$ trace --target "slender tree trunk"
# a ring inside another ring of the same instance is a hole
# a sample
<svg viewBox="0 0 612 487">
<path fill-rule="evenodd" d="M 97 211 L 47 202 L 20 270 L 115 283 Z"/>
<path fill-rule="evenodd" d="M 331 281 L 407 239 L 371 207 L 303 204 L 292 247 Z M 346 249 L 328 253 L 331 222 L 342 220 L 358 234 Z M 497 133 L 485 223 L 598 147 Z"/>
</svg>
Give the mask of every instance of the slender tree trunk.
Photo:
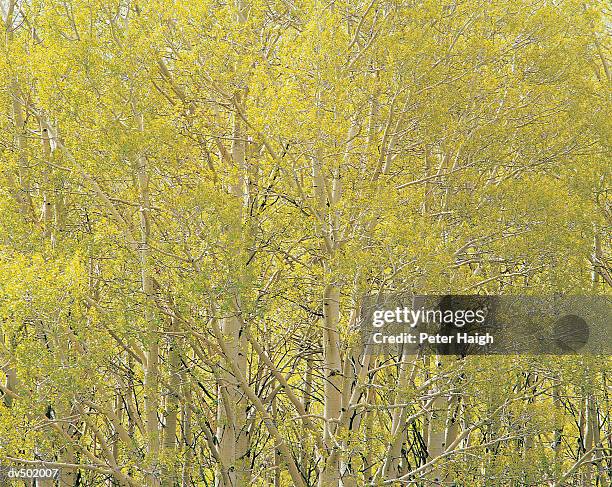
<svg viewBox="0 0 612 487">
<path fill-rule="evenodd" d="M 219 387 L 219 395 L 222 399 L 218 412 L 218 424 L 216 436 L 219 440 L 219 450 L 223 464 L 227 468 L 232 487 L 240 485 L 247 485 L 250 480 L 250 464 L 248 456 L 248 440 L 246 414 L 247 399 L 243 393 L 231 369 L 222 371 L 221 383 Z M 247 366 L 245 350 L 246 346 L 244 334 L 241 329 L 241 322 L 235 315 L 221 319 L 221 331 L 227 344 L 228 353 L 227 360 L 232 362 L 241 372 L 246 377 Z M 217 485 L 221 486 L 223 481 L 219 474 L 217 481 Z"/>
<path fill-rule="evenodd" d="M 309 355 L 305 360 L 304 380 L 304 384 L 302 398 L 302 406 L 305 414 L 309 414 L 313 391 L 313 360 Z M 306 449 L 301 449 L 298 462 L 301 468 L 301 472 L 305 475 L 307 475 L 312 464 L 312 452 Z"/>
<path fill-rule="evenodd" d="M 163 450 L 164 458 L 170 461 L 174 461 L 178 453 L 177 448 L 177 439 L 178 421 L 180 405 L 179 403 L 180 375 L 180 357 L 179 350 L 180 346 L 179 339 L 173 334 L 177 331 L 176 320 L 172 317 L 171 322 L 170 333 L 168 337 L 168 350 L 167 357 L 169 372 L 170 373 L 168 387 L 165 397 L 165 426 L 162 446 Z M 174 487 L 178 482 L 177 471 L 172 464 L 170 470 L 166 469 L 163 476 L 162 487 Z"/>
<path fill-rule="evenodd" d="M 248 402 L 230 366 L 225 366 L 221 376 L 221 383 L 219 389 L 221 400 L 217 413 L 217 437 L 219 441 L 219 450 L 224 467 L 228 469 L 228 474 L 233 487 L 237 485 L 248 485 L 251 477 L 249 451 L 250 443 L 250 433 L 247 423 L 247 410 Z M 250 180 L 246 157 L 247 147 L 239 114 L 234 113 L 231 158 L 238 172 L 238 182 L 229 189 L 233 195 L 241 200 L 241 210 L 240 221 L 245 220 L 247 230 L 245 238 L 250 243 L 254 237 L 252 232 L 253 224 L 249 211 L 251 194 Z M 242 377 L 248 377 L 247 358 L 247 344 L 246 335 L 241 327 L 245 324 L 237 315 L 240 311 L 239 296 L 233 295 L 229 300 L 233 315 L 224 317 L 221 321 L 221 330 L 227 342 L 229 355 L 226 359 L 232 362 L 239 370 Z M 239 6 L 239 21 L 244 22 L 246 18 L 242 19 L 241 15 L 246 15 L 244 6 Z M 223 476 L 218 471 L 216 481 L 217 486 L 223 486 Z M 236 97 L 238 105 L 245 102 L 237 92 Z M 236 289 L 229 289 L 228 293 L 236 293 Z M 243 270 L 239 268 L 238 273 L 240 276 Z"/>
<path fill-rule="evenodd" d="M 183 403 L 181 417 L 183 442 L 184 448 L 184 458 L 181 477 L 181 487 L 187 487 L 191 485 L 191 474 L 193 467 L 192 463 L 193 455 L 192 413 L 191 404 L 193 396 L 192 395 L 191 386 L 187 380 L 186 374 L 183 369 L 181 373 L 182 379 L 182 386 L 181 384 L 185 405 Z"/>
<path fill-rule="evenodd" d="M 392 413 L 391 428 L 391 439 L 382 468 L 382 478 L 386 480 L 398 477 L 400 473 L 401 447 L 406 438 L 406 419 L 408 407 L 395 408 Z M 403 402 L 405 395 L 403 391 L 407 391 L 410 382 L 413 378 L 416 368 L 416 357 L 407 353 L 407 348 L 402 353 L 399 366 L 397 390 L 403 392 L 395 395 L 395 402 Z M 412 374 L 408 374 L 409 365 L 412 359 Z"/>
<path fill-rule="evenodd" d="M 339 456 L 337 449 L 337 440 L 335 436 L 336 425 L 341 413 L 342 399 L 342 369 L 338 328 L 340 291 L 336 285 L 328 284 L 324 292 L 324 326 L 323 335 L 324 351 L 323 358 L 324 388 L 324 416 L 325 420 L 323 438 L 325 452 L 324 465 L 319 478 L 319 487 L 337 487 L 340 481 Z"/>
<path fill-rule="evenodd" d="M 434 399 L 432 404 L 429 425 L 427 449 L 428 454 L 427 461 L 431 461 L 444 453 L 446 447 L 445 442 L 446 433 L 445 429 L 446 421 L 445 414 L 447 411 L 446 401 L 441 392 L 440 386 L 436 385 L 432 390 L 433 394 L 438 394 Z M 435 485 L 440 485 L 444 482 L 443 473 L 437 464 L 428 476 L 429 480 Z M 435 362 L 435 368 L 439 369 L 443 366 L 442 357 L 436 355 Z"/>
<path fill-rule="evenodd" d="M 15 136 L 18 153 L 18 169 L 19 185 L 17 189 L 17 199 L 20 204 L 21 212 L 25 217 L 32 216 L 33 210 L 29 172 L 27 150 L 28 150 L 24 114 L 24 109 L 20 97 L 17 80 L 11 84 L 11 91 Z"/>
<path fill-rule="evenodd" d="M 277 448 L 274 448 L 273 477 L 273 487 L 281 487 L 281 472 L 282 466 L 280 453 Z M 277 422 L 278 415 L 277 406 L 277 400 L 275 396 L 272 401 L 272 417 L 275 422 Z"/>
<path fill-rule="evenodd" d="M 589 392 L 585 397 L 584 406 L 584 448 L 585 452 L 592 450 L 595 445 L 595 429 L 598 425 L 595 402 L 593 394 Z M 593 485 L 594 453 L 586 453 L 583 469 L 583 485 L 586 487 Z"/>
<path fill-rule="evenodd" d="M 43 199 L 41 214 L 41 220 L 43 224 L 43 232 L 45 239 L 49 239 L 52 247 L 55 247 L 55 236 L 53 230 L 53 215 L 54 207 L 53 192 L 52 171 L 50 162 L 51 156 L 51 150 L 50 135 L 48 129 L 41 123 L 40 127 L 41 131 L 41 137 L 44 159 L 42 183 L 41 191 Z"/>
<path fill-rule="evenodd" d="M 560 474 L 561 464 L 562 439 L 563 429 L 563 425 L 561 425 L 554 429 L 553 436 L 554 464 L 554 475 Z M 562 410 L 561 393 L 561 385 L 558 377 L 554 377 L 553 392 L 553 407 L 556 414 L 560 414 Z"/>
<path fill-rule="evenodd" d="M 149 177 L 145 153 L 140 153 L 137 158 L 136 167 L 140 204 L 140 234 L 139 251 L 141 271 L 141 286 L 145 298 L 144 305 L 144 317 L 146 329 L 146 363 L 144 367 L 144 398 L 146 443 L 147 447 L 145 461 L 147 487 L 156 487 L 160 485 L 161 475 L 159 462 L 160 450 L 160 436 L 159 423 L 157 414 L 160 405 L 159 388 L 159 330 L 155 314 L 153 310 L 154 287 L 151 272 L 151 261 L 149 248 L 150 232 L 150 210 Z M 144 132 L 144 116 L 140 113 L 136 113 L 139 131 Z"/>
</svg>

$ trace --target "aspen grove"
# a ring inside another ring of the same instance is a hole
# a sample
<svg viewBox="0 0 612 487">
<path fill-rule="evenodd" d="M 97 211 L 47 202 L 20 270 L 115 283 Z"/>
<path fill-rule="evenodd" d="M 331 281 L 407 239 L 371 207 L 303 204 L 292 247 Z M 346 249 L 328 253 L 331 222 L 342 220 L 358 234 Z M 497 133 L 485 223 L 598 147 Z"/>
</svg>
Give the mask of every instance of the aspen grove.
<svg viewBox="0 0 612 487">
<path fill-rule="evenodd" d="M 612 16 L 609 3 L 597 0 L 1 0 L 0 85 L 0 464 L 59 468 L 59 478 L 37 481 L 36 486 L 200 487 L 283 486 L 312 487 L 413 486 L 608 486 L 612 484 L 611 361 L 606 355 L 469 357 L 366 353 L 357 331 L 363 295 L 406 290 L 419 294 L 609 294 L 612 284 L 610 245 L 611 202 L 609 192 L 612 137 Z"/>
</svg>

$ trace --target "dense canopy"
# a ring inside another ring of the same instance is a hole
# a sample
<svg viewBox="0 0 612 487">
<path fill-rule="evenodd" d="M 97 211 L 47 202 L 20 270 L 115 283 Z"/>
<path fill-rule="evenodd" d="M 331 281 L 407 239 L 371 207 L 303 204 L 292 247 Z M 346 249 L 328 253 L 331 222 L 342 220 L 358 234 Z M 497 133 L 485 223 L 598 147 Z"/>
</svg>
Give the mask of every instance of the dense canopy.
<svg viewBox="0 0 612 487">
<path fill-rule="evenodd" d="M 612 438 L 609 357 L 578 356 L 440 357 L 365 353 L 356 329 L 363 295 L 401 290 L 422 294 L 608 294 L 611 286 L 609 185 L 612 126 L 610 9 L 606 2 L 578 0 L 175 0 L 1 0 L 3 27 L 0 62 L 0 366 L 0 464 L 61 466 L 60 486 L 356 486 L 376 485 L 607 486 L 612 482 Z"/>
</svg>

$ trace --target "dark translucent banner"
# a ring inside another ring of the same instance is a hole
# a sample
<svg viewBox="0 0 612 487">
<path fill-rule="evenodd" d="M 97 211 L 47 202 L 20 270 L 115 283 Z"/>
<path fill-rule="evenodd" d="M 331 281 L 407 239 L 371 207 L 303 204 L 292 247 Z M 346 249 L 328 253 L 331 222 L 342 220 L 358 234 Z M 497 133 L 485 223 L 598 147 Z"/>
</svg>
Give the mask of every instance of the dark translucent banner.
<svg viewBox="0 0 612 487">
<path fill-rule="evenodd" d="M 360 327 L 367 354 L 394 353 L 428 353 L 444 355 L 573 354 L 595 354 L 612 355 L 612 296 L 473 296 L 463 295 L 417 296 L 397 294 L 387 294 L 367 297 L 362 308 Z"/>
</svg>

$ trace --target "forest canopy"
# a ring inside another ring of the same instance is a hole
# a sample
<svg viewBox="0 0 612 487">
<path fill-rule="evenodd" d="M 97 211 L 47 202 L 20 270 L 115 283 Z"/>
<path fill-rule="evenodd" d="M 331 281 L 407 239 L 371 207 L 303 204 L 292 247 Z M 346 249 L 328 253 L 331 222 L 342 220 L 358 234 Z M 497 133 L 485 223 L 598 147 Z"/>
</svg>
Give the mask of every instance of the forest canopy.
<svg viewBox="0 0 612 487">
<path fill-rule="evenodd" d="M 176 0 L 1 0 L 0 105 L 0 463 L 4 465 L 58 467 L 59 477 L 36 485 L 149 487 L 238 486 L 356 487 L 370 485 L 541 486 L 608 486 L 612 481 L 611 358 L 592 356 L 539 356 L 469 357 L 365 353 L 357 329 L 363 296 L 398 291 L 418 294 L 567 295 L 609 294 L 611 285 L 609 181 L 612 140 L 612 21 L 609 3 L 597 0 Z"/>
</svg>

